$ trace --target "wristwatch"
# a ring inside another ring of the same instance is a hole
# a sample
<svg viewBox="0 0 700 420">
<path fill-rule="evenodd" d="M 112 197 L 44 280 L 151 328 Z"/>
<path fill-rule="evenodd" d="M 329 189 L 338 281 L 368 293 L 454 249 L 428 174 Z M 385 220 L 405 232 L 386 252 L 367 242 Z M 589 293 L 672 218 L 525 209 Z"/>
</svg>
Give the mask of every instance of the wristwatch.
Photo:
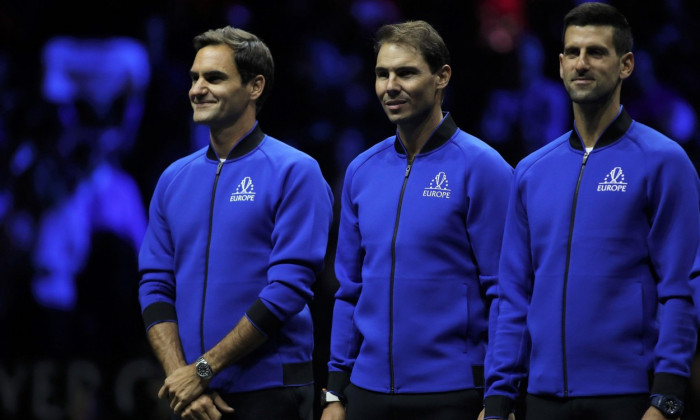
<svg viewBox="0 0 700 420">
<path fill-rule="evenodd" d="M 213 371 L 208 363 L 203 357 L 199 357 L 195 363 L 196 373 L 200 378 L 205 379 L 211 379 L 213 376 Z"/>
<path fill-rule="evenodd" d="M 667 395 L 655 394 L 650 396 L 650 404 L 660 410 L 664 417 L 668 419 L 674 419 L 678 418 L 682 415 L 684 407 L 683 401 L 673 395 Z"/>
<path fill-rule="evenodd" d="M 324 389 L 321 392 L 320 399 L 321 403 L 321 407 L 324 408 L 330 403 L 333 402 L 341 402 L 341 404 L 345 405 L 344 398 L 343 398 L 332 392 L 331 392 Z"/>
</svg>

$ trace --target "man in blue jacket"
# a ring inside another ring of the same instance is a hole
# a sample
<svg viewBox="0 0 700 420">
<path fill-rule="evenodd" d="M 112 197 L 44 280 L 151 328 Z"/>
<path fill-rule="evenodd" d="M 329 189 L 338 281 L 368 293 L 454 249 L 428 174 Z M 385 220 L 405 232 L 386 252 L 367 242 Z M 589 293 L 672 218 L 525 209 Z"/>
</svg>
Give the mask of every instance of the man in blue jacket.
<svg viewBox="0 0 700 420">
<path fill-rule="evenodd" d="M 522 160 L 516 168 L 507 215 L 499 273 L 499 315 L 487 376 L 485 419 L 505 419 L 515 399 L 519 383 L 528 375 L 526 418 L 538 420 L 592 419 L 597 420 L 679 419 L 696 339 L 696 325 L 689 276 L 698 245 L 700 181 L 690 160 L 678 143 L 631 118 L 620 104 L 621 83 L 633 73 L 632 32 L 625 17 L 613 7 L 602 3 L 584 3 L 571 10 L 564 19 L 563 50 L 559 57 L 560 75 L 573 104 L 574 129 Z"/>
<path fill-rule="evenodd" d="M 346 170 L 342 194 L 339 233 L 335 265 L 339 285 L 333 312 L 328 388 L 323 395 L 323 420 L 338 419 L 476 419 L 482 405 L 483 372 L 491 302 L 496 297 L 497 267 L 512 169 L 492 147 L 459 129 L 449 113 L 442 112 L 442 100 L 451 76 L 448 51 L 440 35 L 427 22 L 419 21 L 383 26 L 377 33 L 375 78 L 375 91 L 389 120 L 397 126 L 396 133 L 357 156 Z"/>
<path fill-rule="evenodd" d="M 272 85 L 274 67 L 269 48 L 253 34 L 230 27 L 205 32 L 194 38 L 196 54 L 190 73 L 192 83 L 189 92 L 194 122 L 210 127 L 210 145 L 172 163 L 161 175 L 151 201 L 148 229 L 139 256 L 141 278 L 139 296 L 148 338 L 167 376 L 158 396 L 169 401 L 174 412 L 186 419 L 220 418 L 236 409 L 235 419 L 268 419 L 311 420 L 314 400 L 312 367 L 313 331 L 308 304 L 312 296 L 311 287 L 324 259 L 332 216 L 332 195 L 317 162 L 309 156 L 263 133 L 255 118 Z"/>
</svg>

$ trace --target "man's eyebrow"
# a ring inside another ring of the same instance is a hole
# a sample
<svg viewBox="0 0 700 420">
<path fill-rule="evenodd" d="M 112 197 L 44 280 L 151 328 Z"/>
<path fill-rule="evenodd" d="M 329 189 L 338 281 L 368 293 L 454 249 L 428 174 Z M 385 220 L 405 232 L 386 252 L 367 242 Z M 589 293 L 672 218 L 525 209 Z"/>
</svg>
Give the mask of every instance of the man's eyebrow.
<svg viewBox="0 0 700 420">
<path fill-rule="evenodd" d="M 212 70 L 210 71 L 206 71 L 202 73 L 202 76 L 206 78 L 209 77 L 226 77 L 226 73 L 216 70 Z M 192 76 L 198 75 L 199 73 L 193 70 L 190 70 L 189 73 Z"/>
<path fill-rule="evenodd" d="M 414 71 L 418 69 L 418 67 L 410 65 L 402 65 L 404 66 L 399 66 L 391 69 L 395 71 L 404 71 L 409 70 Z M 374 71 L 387 71 L 390 69 L 380 66 L 376 66 Z"/>
</svg>

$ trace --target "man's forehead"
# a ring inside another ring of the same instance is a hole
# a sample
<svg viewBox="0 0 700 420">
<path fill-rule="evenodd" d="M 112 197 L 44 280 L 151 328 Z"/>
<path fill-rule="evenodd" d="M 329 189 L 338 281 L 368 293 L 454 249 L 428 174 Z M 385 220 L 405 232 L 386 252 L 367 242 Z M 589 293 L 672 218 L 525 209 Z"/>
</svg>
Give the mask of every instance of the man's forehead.
<svg viewBox="0 0 700 420">
<path fill-rule="evenodd" d="M 564 39 L 564 45 L 565 47 L 571 44 L 578 44 L 583 43 L 588 44 L 613 45 L 613 39 L 614 29 L 612 26 L 604 25 L 586 25 L 582 26 L 572 25 L 566 28 Z"/>
<path fill-rule="evenodd" d="M 235 68 L 235 62 L 233 58 L 233 51 L 228 46 L 221 44 L 209 45 L 202 48 L 198 51 L 192 65 L 192 69 L 197 68 L 209 69 L 230 70 Z"/>
<path fill-rule="evenodd" d="M 377 67 L 394 66 L 409 66 L 414 67 L 424 65 L 428 65 L 418 48 L 412 45 L 403 43 L 384 43 L 381 47 L 377 55 Z"/>
</svg>

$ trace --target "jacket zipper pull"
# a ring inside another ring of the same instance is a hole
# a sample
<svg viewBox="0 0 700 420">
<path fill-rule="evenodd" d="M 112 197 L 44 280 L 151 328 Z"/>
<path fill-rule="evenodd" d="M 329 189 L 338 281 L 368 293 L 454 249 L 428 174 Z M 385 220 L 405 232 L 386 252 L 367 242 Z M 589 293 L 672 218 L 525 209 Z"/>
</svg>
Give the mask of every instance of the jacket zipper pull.
<svg viewBox="0 0 700 420">
<path fill-rule="evenodd" d="M 219 175 L 223 166 L 223 161 L 219 161 L 216 172 L 217 177 Z"/>
<path fill-rule="evenodd" d="M 408 177 L 411 170 L 414 159 L 415 158 L 411 158 L 410 160 L 409 158 L 407 165 L 405 173 L 405 177 L 407 178 Z"/>
<path fill-rule="evenodd" d="M 582 165 L 585 166 L 588 158 L 589 156 L 589 152 L 585 152 L 583 158 Z"/>
</svg>

